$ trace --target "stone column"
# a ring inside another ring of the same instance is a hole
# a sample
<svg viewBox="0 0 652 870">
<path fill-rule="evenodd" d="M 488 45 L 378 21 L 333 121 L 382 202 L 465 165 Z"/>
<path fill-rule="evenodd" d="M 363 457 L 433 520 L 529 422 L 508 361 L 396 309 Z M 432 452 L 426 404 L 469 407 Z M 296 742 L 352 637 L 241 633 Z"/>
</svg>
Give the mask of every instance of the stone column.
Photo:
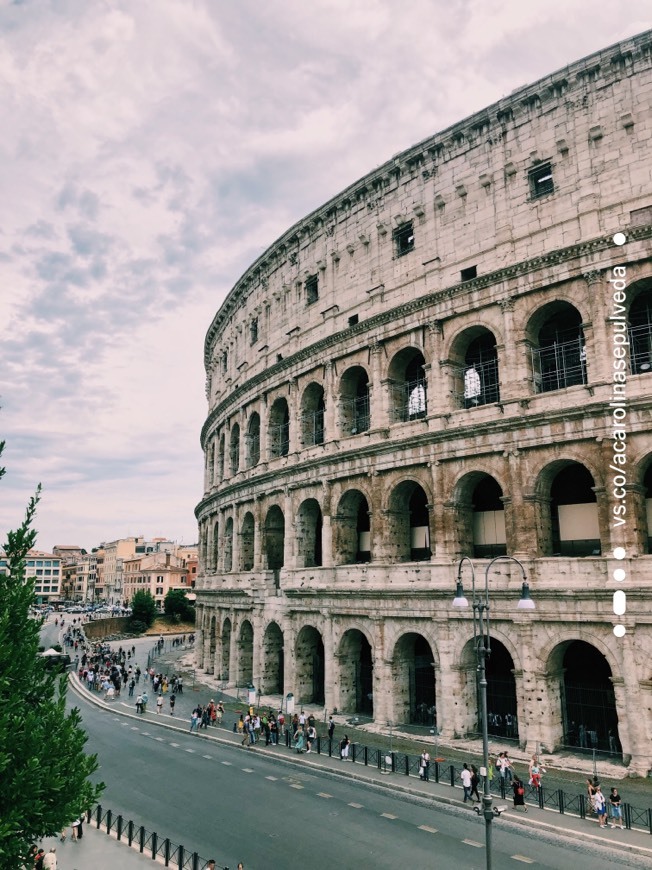
<svg viewBox="0 0 652 870">
<path fill-rule="evenodd" d="M 233 522 L 232 562 L 232 572 L 240 572 L 241 528 L 240 506 L 234 503 L 232 512 Z"/>
<path fill-rule="evenodd" d="M 425 335 L 424 354 L 426 361 L 425 369 L 427 384 L 427 416 L 440 416 L 450 411 L 449 386 L 445 371 L 440 364 L 443 356 L 443 326 L 441 320 L 433 320 L 427 324 Z"/>
<path fill-rule="evenodd" d="M 652 760 L 652 751 L 650 741 L 646 732 L 646 716 L 642 713 L 647 709 L 641 703 L 641 694 L 636 660 L 633 648 L 636 642 L 634 624 L 627 625 L 627 634 L 616 640 L 622 651 L 622 677 L 612 677 L 618 716 L 618 732 L 625 760 L 630 756 L 628 771 L 641 776 L 647 776 Z"/>
<path fill-rule="evenodd" d="M 322 481 L 323 498 L 322 517 L 322 567 L 333 567 L 333 532 L 331 522 L 331 501 L 332 487 L 329 481 Z"/>
<path fill-rule="evenodd" d="M 262 508 L 262 498 L 258 495 L 254 500 L 253 506 L 254 524 L 254 561 L 253 570 L 257 573 L 266 570 L 264 546 L 265 537 L 264 524 L 264 520 Z"/>
<path fill-rule="evenodd" d="M 539 554 L 539 547 L 537 537 L 537 515 L 546 505 L 549 513 L 549 500 L 545 503 L 534 495 L 523 491 L 523 484 L 528 478 L 526 471 L 524 458 L 519 450 L 511 450 L 507 452 L 509 485 L 510 489 L 509 499 L 504 499 L 507 552 L 517 558 L 532 558 Z"/>
<path fill-rule="evenodd" d="M 240 627 L 239 621 L 236 621 L 234 612 L 232 609 L 229 615 L 231 620 L 231 630 L 229 648 L 229 665 L 228 682 L 231 687 L 237 685 L 237 678 L 239 666 L 238 655 L 239 646 L 237 640 Z"/>
<path fill-rule="evenodd" d="M 200 605 L 197 610 L 195 637 L 195 657 L 196 667 L 199 669 L 203 669 L 204 665 L 204 643 L 205 634 L 203 629 L 204 619 L 204 606 Z"/>
<path fill-rule="evenodd" d="M 322 637 L 324 649 L 324 708 L 326 712 L 332 711 L 335 706 L 335 688 L 334 690 L 336 668 L 335 663 L 333 629 L 332 618 L 327 618 L 323 624 Z"/>
<path fill-rule="evenodd" d="M 339 438 L 337 415 L 337 398 L 334 381 L 335 377 L 334 367 L 332 361 L 327 361 L 324 365 L 324 402 L 325 406 L 324 421 L 324 427 L 325 431 L 324 438 L 325 443 L 331 442 Z"/>
<path fill-rule="evenodd" d="M 382 368 L 384 348 L 381 343 L 375 343 L 370 346 L 371 358 L 371 365 L 370 404 L 370 422 L 371 430 L 385 428 L 389 425 L 387 386 L 382 377 Z"/>
<path fill-rule="evenodd" d="M 296 523 L 294 513 L 294 508 L 292 495 L 288 487 L 285 490 L 285 502 L 284 511 L 285 525 L 284 548 L 284 568 L 288 570 L 296 568 Z"/>
<path fill-rule="evenodd" d="M 592 385 L 611 380 L 612 374 L 610 368 L 611 355 L 608 351 L 610 344 L 607 329 L 607 321 L 609 314 L 606 303 L 611 294 L 607 291 L 606 276 L 600 270 L 592 270 L 582 275 L 587 286 L 581 289 L 587 294 L 589 315 L 591 320 L 591 328 L 585 324 L 587 380 Z"/>
</svg>

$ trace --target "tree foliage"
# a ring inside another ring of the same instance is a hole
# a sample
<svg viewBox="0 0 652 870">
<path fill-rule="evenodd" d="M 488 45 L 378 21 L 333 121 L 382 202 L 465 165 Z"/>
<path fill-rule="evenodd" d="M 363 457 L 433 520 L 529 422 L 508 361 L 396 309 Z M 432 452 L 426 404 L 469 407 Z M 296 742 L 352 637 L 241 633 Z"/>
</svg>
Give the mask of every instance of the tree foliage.
<svg viewBox="0 0 652 870">
<path fill-rule="evenodd" d="M 187 599 L 185 590 L 181 589 L 170 589 L 166 595 L 164 601 L 164 610 L 167 615 L 177 617 L 180 621 L 189 622 L 194 622 L 195 618 L 195 611 L 194 607 Z"/>
<path fill-rule="evenodd" d="M 138 590 L 134 595 L 130 603 L 132 610 L 132 622 L 142 622 L 147 628 L 151 626 L 154 621 L 157 611 L 155 600 L 148 590 Z"/>
<path fill-rule="evenodd" d="M 30 845 L 39 838 L 57 833 L 77 816 L 95 804 L 105 786 L 91 783 L 89 778 L 97 769 L 97 757 L 83 753 L 88 738 L 82 727 L 79 709 L 66 710 L 67 678 L 48 671 L 38 654 L 40 622 L 30 617 L 29 609 L 34 599 L 34 578 L 26 577 L 26 556 L 37 540 L 32 524 L 40 496 L 40 485 L 35 496 L 30 499 L 24 520 L 17 530 L 8 532 L 4 549 L 8 565 L 7 574 L 0 573 L 0 869 L 13 870 L 22 866 Z M 0 442 L 0 455 L 4 448 L 4 442 Z M 4 475 L 5 468 L 0 468 L 0 478 Z"/>
</svg>

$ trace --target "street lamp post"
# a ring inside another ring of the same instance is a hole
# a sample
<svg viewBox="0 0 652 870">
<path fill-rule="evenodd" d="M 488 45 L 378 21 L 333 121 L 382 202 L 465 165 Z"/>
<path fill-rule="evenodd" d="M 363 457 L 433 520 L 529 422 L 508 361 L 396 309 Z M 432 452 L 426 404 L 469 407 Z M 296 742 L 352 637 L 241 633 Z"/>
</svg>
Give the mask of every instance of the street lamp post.
<svg viewBox="0 0 652 870">
<path fill-rule="evenodd" d="M 490 609 L 488 580 L 490 571 L 496 561 L 512 561 L 519 565 L 523 576 L 522 594 L 517 606 L 518 610 L 533 610 L 536 606 L 530 597 L 527 579 L 524 567 L 517 558 L 509 556 L 497 556 L 488 563 L 485 570 L 484 596 L 480 591 L 476 596 L 474 563 L 467 555 L 460 560 L 458 567 L 456 595 L 452 606 L 461 609 L 468 608 L 469 603 L 464 594 L 462 582 L 462 569 L 465 562 L 471 567 L 474 641 L 477 661 L 477 684 L 479 691 L 480 701 L 483 753 L 483 812 L 485 823 L 486 869 L 492 870 L 492 823 L 494 816 L 488 773 L 489 763 L 486 662 L 491 653 L 491 646 L 489 613 Z"/>
</svg>

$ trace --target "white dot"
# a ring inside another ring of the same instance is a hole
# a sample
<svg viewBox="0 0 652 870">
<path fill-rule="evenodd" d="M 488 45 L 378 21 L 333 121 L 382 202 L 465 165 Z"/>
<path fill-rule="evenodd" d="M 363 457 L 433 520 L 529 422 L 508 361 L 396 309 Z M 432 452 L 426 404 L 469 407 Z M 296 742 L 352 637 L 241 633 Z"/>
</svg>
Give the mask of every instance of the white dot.
<svg viewBox="0 0 652 870">
<path fill-rule="evenodd" d="M 626 627 L 620 624 L 616 624 L 613 629 L 613 632 L 616 637 L 623 637 L 626 633 Z"/>
<path fill-rule="evenodd" d="M 624 615 L 626 611 L 626 597 L 625 593 L 621 590 L 617 590 L 613 596 L 613 611 L 615 615 Z"/>
<path fill-rule="evenodd" d="M 617 232 L 613 237 L 613 241 L 616 245 L 621 246 L 625 244 L 627 240 L 626 235 L 621 232 Z"/>
<path fill-rule="evenodd" d="M 625 580 L 627 575 L 625 570 L 621 568 L 613 570 L 613 579 L 617 581 L 621 582 Z"/>
<path fill-rule="evenodd" d="M 613 551 L 613 557 L 616 559 L 621 560 L 626 557 L 626 553 L 625 548 L 621 547 L 616 547 Z"/>
</svg>

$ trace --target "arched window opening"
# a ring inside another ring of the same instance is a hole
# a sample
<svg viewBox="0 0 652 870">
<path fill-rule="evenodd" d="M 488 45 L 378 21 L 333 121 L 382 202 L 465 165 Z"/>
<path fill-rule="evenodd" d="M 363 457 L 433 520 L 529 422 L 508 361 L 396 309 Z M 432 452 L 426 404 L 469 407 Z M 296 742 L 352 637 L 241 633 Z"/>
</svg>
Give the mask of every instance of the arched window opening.
<svg viewBox="0 0 652 870">
<path fill-rule="evenodd" d="M 596 496 L 593 488 L 595 484 L 592 475 L 584 466 L 578 463 L 571 463 L 557 473 L 552 483 L 550 494 L 552 500 L 550 505 L 552 533 L 553 555 L 577 557 L 600 556 L 601 550 Z"/>
<path fill-rule="evenodd" d="M 308 499 L 301 504 L 298 514 L 296 528 L 299 563 L 304 567 L 320 567 L 322 563 L 322 528 L 323 522 L 321 509 L 318 502 L 314 499 Z"/>
<path fill-rule="evenodd" d="M 433 727 L 437 725 L 435 660 L 430 644 L 423 636 L 415 633 L 408 633 L 400 638 L 396 645 L 392 662 L 392 672 L 395 697 L 395 721 Z"/>
<path fill-rule="evenodd" d="M 307 447 L 324 443 L 324 420 L 325 408 L 323 387 L 318 384 L 311 384 L 305 390 L 302 401 L 301 428 L 302 443 Z"/>
<path fill-rule="evenodd" d="M 247 512 L 243 518 L 241 534 L 240 551 L 241 570 L 245 571 L 249 571 L 253 570 L 254 564 L 254 518 L 251 512 Z"/>
<path fill-rule="evenodd" d="M 268 570 L 279 571 L 284 566 L 284 550 L 285 528 L 284 516 L 279 506 L 273 505 L 268 511 L 265 522 L 265 552 Z"/>
<path fill-rule="evenodd" d="M 247 427 L 246 444 L 246 459 L 247 467 L 253 467 L 257 465 L 260 459 L 260 415 L 255 411 L 251 416 Z"/>
<path fill-rule="evenodd" d="M 290 421 L 288 405 L 286 399 L 279 399 L 274 402 L 270 412 L 269 423 L 270 455 L 272 458 L 276 458 L 288 455 L 289 451 L 290 431 Z"/>
<path fill-rule="evenodd" d="M 493 558 L 497 556 L 506 555 L 506 540 L 504 507 L 502 499 L 503 495 L 502 489 L 498 483 L 493 477 L 486 475 L 475 487 L 472 498 L 473 504 L 473 541 L 474 557 L 479 558 Z"/>
<path fill-rule="evenodd" d="M 411 497 L 409 502 L 410 524 L 410 557 L 412 561 L 421 561 L 430 559 L 431 555 L 430 540 L 429 513 L 426 493 L 418 486 Z"/>
<path fill-rule="evenodd" d="M 399 353 L 394 359 L 390 367 L 390 375 L 392 398 L 392 416 L 394 422 L 404 422 L 425 417 L 427 413 L 427 385 L 425 375 L 425 359 L 421 352 L 410 349 Z"/>
<path fill-rule="evenodd" d="M 617 755 L 622 751 L 618 736 L 618 720 L 611 669 L 605 656 L 589 643 L 577 640 L 569 643 L 563 657 L 560 692 L 561 700 L 563 743 L 577 750 L 591 752 L 595 750 Z"/>
<path fill-rule="evenodd" d="M 236 422 L 231 429 L 230 444 L 230 459 L 231 475 L 236 475 L 239 469 L 240 457 L 240 427 Z"/>
<path fill-rule="evenodd" d="M 370 427 L 370 408 L 369 379 L 366 370 L 361 367 L 355 367 L 346 371 L 342 378 L 340 390 L 340 423 L 343 436 L 355 435 L 368 431 Z"/>
<path fill-rule="evenodd" d="M 652 553 L 652 462 L 648 467 L 645 474 L 643 484 L 645 492 L 646 521 L 647 537 L 647 552 L 648 554 Z"/>
<path fill-rule="evenodd" d="M 647 290 L 640 293 L 634 300 L 630 308 L 628 320 L 629 336 L 630 369 L 632 374 L 645 374 L 652 371 L 652 291 Z M 614 321 L 614 329 L 619 325 Z"/>
<path fill-rule="evenodd" d="M 219 444 L 218 467 L 219 479 L 220 483 L 224 478 L 225 458 L 225 436 L 223 433 L 220 437 Z"/>
<path fill-rule="evenodd" d="M 586 351 L 580 313 L 572 305 L 562 305 L 557 312 L 548 318 L 540 328 L 537 338 L 537 346 L 531 349 L 534 384 L 536 392 L 548 392 L 566 388 L 574 385 L 587 383 Z"/>
<path fill-rule="evenodd" d="M 232 517 L 229 517 L 226 522 L 225 529 L 224 554 L 224 572 L 231 572 L 233 569 L 233 521 Z"/>
<path fill-rule="evenodd" d="M 485 331 L 468 345 L 464 358 L 464 366 L 456 370 L 456 385 L 455 390 L 460 406 L 466 408 L 471 408 L 500 401 L 498 358 L 494 336 L 489 332 Z"/>
<path fill-rule="evenodd" d="M 338 659 L 339 663 L 339 682 L 341 711 L 349 713 L 356 713 L 368 716 L 373 716 L 373 655 L 371 647 L 365 635 L 356 628 L 346 631 L 341 641 Z"/>
</svg>

